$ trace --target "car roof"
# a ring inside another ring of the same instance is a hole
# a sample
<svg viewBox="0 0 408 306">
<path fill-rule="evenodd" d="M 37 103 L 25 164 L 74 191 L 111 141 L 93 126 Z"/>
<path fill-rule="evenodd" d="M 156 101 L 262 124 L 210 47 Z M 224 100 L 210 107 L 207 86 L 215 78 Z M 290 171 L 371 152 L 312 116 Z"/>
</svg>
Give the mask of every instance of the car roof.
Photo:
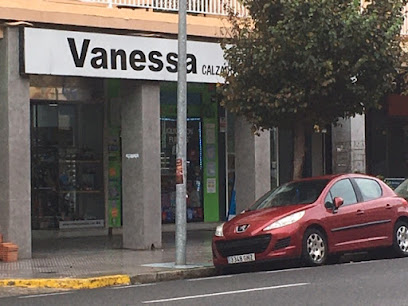
<svg viewBox="0 0 408 306">
<path fill-rule="evenodd" d="M 342 173 L 338 174 L 330 174 L 326 175 L 318 176 L 303 178 L 295 180 L 296 181 L 300 181 L 319 180 L 332 180 L 339 177 L 358 177 L 373 178 L 377 179 L 376 177 L 361 173 Z"/>
</svg>

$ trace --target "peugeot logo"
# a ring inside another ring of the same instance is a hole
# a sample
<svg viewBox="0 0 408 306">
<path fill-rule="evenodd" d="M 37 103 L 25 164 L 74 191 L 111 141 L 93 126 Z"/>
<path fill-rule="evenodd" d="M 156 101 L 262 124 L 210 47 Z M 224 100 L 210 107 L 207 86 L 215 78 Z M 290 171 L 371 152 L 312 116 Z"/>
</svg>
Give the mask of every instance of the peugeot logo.
<svg viewBox="0 0 408 306">
<path fill-rule="evenodd" d="M 245 224 L 237 226 L 236 231 L 237 233 L 241 233 L 246 231 L 248 229 L 249 225 L 250 224 Z"/>
</svg>

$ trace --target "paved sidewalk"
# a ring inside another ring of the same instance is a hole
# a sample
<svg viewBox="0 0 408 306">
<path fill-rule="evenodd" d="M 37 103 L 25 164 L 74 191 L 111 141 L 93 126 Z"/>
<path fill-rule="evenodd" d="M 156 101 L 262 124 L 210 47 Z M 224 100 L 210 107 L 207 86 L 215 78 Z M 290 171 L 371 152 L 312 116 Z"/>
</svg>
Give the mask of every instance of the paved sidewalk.
<svg viewBox="0 0 408 306">
<path fill-rule="evenodd" d="M 212 227 L 207 229 L 189 230 L 187 236 L 187 265 L 182 267 L 175 267 L 175 247 L 174 232 L 162 232 L 162 248 L 148 251 L 135 251 L 122 248 L 122 235 L 72 238 L 60 238 L 33 240 L 33 258 L 28 260 L 19 260 L 13 263 L 5 263 L 0 261 L 0 286 L 16 286 L 36 288 L 93 288 L 121 284 L 154 282 L 158 281 L 185 278 L 200 277 L 214 275 L 215 270 L 212 264 L 211 238 L 214 232 Z"/>
</svg>

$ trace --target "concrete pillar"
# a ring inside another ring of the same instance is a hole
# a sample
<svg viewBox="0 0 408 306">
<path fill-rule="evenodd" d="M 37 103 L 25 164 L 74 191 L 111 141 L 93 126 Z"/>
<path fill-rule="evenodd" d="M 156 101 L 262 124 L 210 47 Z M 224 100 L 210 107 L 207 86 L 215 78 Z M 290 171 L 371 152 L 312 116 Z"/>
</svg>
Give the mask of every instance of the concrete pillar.
<svg viewBox="0 0 408 306">
<path fill-rule="evenodd" d="M 122 110 L 121 123 L 122 149 L 122 175 L 123 209 L 123 247 L 131 249 L 150 249 L 152 245 L 156 248 L 161 248 L 161 202 L 160 147 L 160 86 L 158 82 L 123 81 L 121 85 L 121 106 Z"/>
<path fill-rule="evenodd" d="M 28 78 L 19 76 L 19 33 L 18 28 L 4 28 L 4 37 L 0 39 L 0 172 L 0 233 L 4 234 L 4 239 L 17 244 L 19 248 L 18 258 L 31 258 L 32 247 L 31 242 L 31 190 L 30 167 L 30 111 L 29 82 Z"/>
<path fill-rule="evenodd" d="M 250 124 L 242 118 L 237 118 L 235 125 L 235 147 L 236 203 L 236 213 L 238 214 L 266 192 L 270 190 L 271 184 L 270 140 L 270 131 L 261 132 L 260 136 L 254 135 L 251 131 Z"/>
<path fill-rule="evenodd" d="M 323 137 L 321 133 L 312 133 L 311 146 L 312 169 L 312 176 L 317 176 L 322 175 L 324 174 L 323 165 L 324 161 L 323 158 L 323 140 L 322 142 Z"/>
<path fill-rule="evenodd" d="M 355 172 L 366 173 L 366 160 L 365 137 L 365 115 L 357 115 L 354 117 L 339 120 L 338 124 L 332 127 L 332 143 L 333 169 L 333 173 L 344 173 Z"/>
</svg>

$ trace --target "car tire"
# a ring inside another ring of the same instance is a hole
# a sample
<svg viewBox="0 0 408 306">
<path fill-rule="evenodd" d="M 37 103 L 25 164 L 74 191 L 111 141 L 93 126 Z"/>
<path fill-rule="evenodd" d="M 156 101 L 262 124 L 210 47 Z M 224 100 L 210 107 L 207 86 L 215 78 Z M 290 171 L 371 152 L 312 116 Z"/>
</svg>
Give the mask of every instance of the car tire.
<svg viewBox="0 0 408 306">
<path fill-rule="evenodd" d="M 314 228 L 310 228 L 306 230 L 303 239 L 302 254 L 302 258 L 304 262 L 307 266 L 318 266 L 323 265 L 326 263 L 328 256 L 328 248 L 327 244 L 326 237 L 320 230 Z"/>
<path fill-rule="evenodd" d="M 394 228 L 393 239 L 393 247 L 395 252 L 397 256 L 403 257 L 408 256 L 408 223 L 404 221 L 398 221 L 395 226 Z"/>
</svg>

